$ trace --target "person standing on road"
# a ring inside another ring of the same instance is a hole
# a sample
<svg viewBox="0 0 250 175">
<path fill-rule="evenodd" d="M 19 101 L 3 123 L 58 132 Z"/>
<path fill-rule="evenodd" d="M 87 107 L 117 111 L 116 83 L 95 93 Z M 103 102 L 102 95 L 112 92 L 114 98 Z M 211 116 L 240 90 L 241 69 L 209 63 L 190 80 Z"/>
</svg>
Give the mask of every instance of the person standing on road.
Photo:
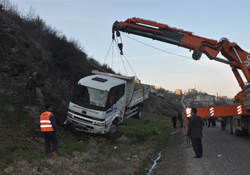
<svg viewBox="0 0 250 175">
<path fill-rule="evenodd" d="M 215 119 L 211 119 L 212 123 L 213 128 L 215 125 L 216 127 L 216 123 Z"/>
<path fill-rule="evenodd" d="M 176 123 L 177 119 L 176 115 L 174 115 L 172 116 L 173 128 L 176 128 Z"/>
<path fill-rule="evenodd" d="M 36 98 L 37 96 L 36 91 L 36 87 L 39 87 L 39 85 L 36 80 L 36 76 L 37 72 L 35 71 L 33 71 L 32 75 L 29 79 L 27 83 L 26 88 L 27 89 L 31 91 L 31 100 L 33 104 L 36 103 Z"/>
<path fill-rule="evenodd" d="M 203 119 L 203 125 L 207 126 L 208 124 L 207 123 L 207 119 Z"/>
<path fill-rule="evenodd" d="M 52 106 L 53 105 L 49 104 L 45 106 L 46 110 L 45 112 L 41 114 L 40 119 L 40 125 L 41 131 L 44 135 L 45 145 L 45 150 L 48 155 L 51 155 L 51 142 L 53 146 L 52 147 L 53 158 L 57 158 L 57 154 L 59 145 L 57 136 L 58 134 L 58 130 L 54 114 L 50 111 L 52 111 Z"/>
<path fill-rule="evenodd" d="M 192 117 L 189 118 L 188 123 L 188 129 L 187 136 L 190 136 L 194 152 L 195 152 L 196 156 L 193 158 L 201 158 L 203 154 L 203 150 L 201 138 L 202 138 L 202 134 L 203 124 L 202 118 L 200 116 L 196 115 L 197 111 L 197 109 L 196 108 L 192 108 L 191 113 Z"/>
<path fill-rule="evenodd" d="M 182 115 L 180 112 L 178 115 L 178 119 L 180 123 L 180 128 L 184 127 L 183 126 L 183 122 Z"/>
</svg>

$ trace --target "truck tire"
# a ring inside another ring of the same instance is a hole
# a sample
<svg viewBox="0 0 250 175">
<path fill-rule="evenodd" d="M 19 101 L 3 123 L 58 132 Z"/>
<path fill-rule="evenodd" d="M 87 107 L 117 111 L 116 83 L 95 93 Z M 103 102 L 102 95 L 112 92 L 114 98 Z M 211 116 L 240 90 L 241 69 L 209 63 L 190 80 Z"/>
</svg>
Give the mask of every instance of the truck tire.
<svg viewBox="0 0 250 175">
<path fill-rule="evenodd" d="M 140 119 L 142 117 L 142 113 L 143 109 L 142 105 L 139 105 L 137 111 L 137 112 L 134 116 L 134 118 Z"/>
<path fill-rule="evenodd" d="M 107 136 L 112 137 L 117 133 L 119 129 L 119 125 L 118 120 L 114 120 L 111 125 L 109 129 L 109 133 L 108 131 Z"/>
<path fill-rule="evenodd" d="M 230 134 L 233 134 L 232 121 L 232 117 L 228 117 L 227 122 L 228 130 Z"/>
<path fill-rule="evenodd" d="M 232 120 L 232 126 L 233 134 L 236 136 L 240 136 L 241 135 L 241 131 L 236 129 L 235 127 L 234 120 Z"/>
</svg>

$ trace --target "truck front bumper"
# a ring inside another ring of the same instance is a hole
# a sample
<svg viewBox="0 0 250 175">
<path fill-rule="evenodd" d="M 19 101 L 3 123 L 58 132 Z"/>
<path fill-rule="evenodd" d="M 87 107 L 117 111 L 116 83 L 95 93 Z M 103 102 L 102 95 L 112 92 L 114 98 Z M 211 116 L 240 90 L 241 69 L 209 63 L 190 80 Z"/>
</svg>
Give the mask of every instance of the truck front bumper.
<svg viewBox="0 0 250 175">
<path fill-rule="evenodd" d="M 76 115 L 71 115 L 73 114 L 68 113 L 67 117 L 68 121 L 69 122 L 75 125 L 79 128 L 80 127 L 82 131 L 90 133 L 99 134 L 97 133 L 101 134 L 105 134 L 105 122 L 100 122 L 86 118 L 81 117 Z"/>
</svg>

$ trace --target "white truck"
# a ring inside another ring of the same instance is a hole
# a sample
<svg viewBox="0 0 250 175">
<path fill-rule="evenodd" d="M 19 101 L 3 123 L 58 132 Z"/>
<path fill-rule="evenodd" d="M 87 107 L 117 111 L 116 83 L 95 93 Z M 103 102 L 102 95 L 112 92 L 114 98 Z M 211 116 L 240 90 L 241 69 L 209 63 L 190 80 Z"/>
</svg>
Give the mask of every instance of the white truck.
<svg viewBox="0 0 250 175">
<path fill-rule="evenodd" d="M 142 114 L 143 104 L 144 100 L 148 98 L 149 92 L 149 85 L 141 85 L 141 89 L 135 91 L 135 76 L 130 76 L 132 77 L 100 72 L 94 70 L 91 75 L 80 79 L 74 91 L 72 99 L 69 104 L 67 116 L 67 120 L 75 125 L 76 125 L 76 129 L 82 131 L 90 133 L 101 134 L 106 134 L 109 136 L 115 135 L 119 128 L 119 124 L 125 119 L 131 117 L 140 118 Z"/>
</svg>

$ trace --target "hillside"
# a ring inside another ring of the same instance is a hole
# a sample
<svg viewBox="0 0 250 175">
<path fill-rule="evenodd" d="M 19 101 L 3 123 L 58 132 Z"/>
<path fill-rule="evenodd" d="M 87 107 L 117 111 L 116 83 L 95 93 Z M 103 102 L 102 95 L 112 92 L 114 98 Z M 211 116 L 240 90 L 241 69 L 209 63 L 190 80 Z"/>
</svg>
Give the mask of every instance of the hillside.
<svg viewBox="0 0 250 175">
<path fill-rule="evenodd" d="M 168 118 L 167 118 L 180 111 L 181 107 L 152 95 L 145 103 L 143 118 L 142 120 L 130 119 L 124 123 L 127 127 L 121 129 L 120 133 L 114 138 L 107 138 L 102 136 L 76 132 L 71 126 L 62 124 L 66 119 L 67 108 L 73 89 L 79 78 L 86 76 L 91 74 L 91 70 L 96 69 L 102 71 L 115 73 L 106 65 L 100 65 L 95 59 L 91 58 L 84 52 L 76 41 L 69 40 L 63 35 L 59 34 L 54 30 L 47 26 L 39 16 L 34 18 L 20 17 L 18 12 L 5 10 L 4 6 L 0 6 L 0 34 L 1 38 L 0 47 L 0 93 L 0 172 L 10 173 L 25 174 L 34 166 L 38 166 L 37 173 L 41 172 L 51 171 L 50 160 L 44 153 L 44 140 L 39 128 L 39 116 L 44 110 L 44 105 L 50 102 L 53 106 L 53 113 L 55 114 L 59 130 L 60 152 L 59 156 L 64 156 L 65 162 L 76 158 L 78 153 L 85 155 L 82 161 L 86 163 L 92 172 L 98 171 L 91 164 L 96 164 L 104 166 L 103 162 L 111 157 L 113 158 L 113 163 L 118 160 L 117 156 L 121 155 L 123 151 L 113 154 L 114 147 L 120 139 L 120 146 L 126 148 L 124 155 L 130 157 L 134 155 L 141 157 L 130 163 L 129 166 L 135 164 L 130 172 L 146 171 L 139 168 L 147 165 L 151 155 L 163 147 L 166 143 L 171 129 Z M 38 104 L 31 104 L 30 93 L 26 88 L 27 81 L 33 71 L 37 71 L 37 80 L 40 85 L 37 89 Z M 20 167 L 27 166 L 24 172 L 20 172 Z M 125 158 L 118 164 L 123 168 Z M 155 145 L 151 143 L 162 143 Z M 132 129 L 126 130 L 132 126 Z M 132 148 L 131 145 L 137 145 Z M 125 137 L 125 141 L 121 139 Z"/>
</svg>

